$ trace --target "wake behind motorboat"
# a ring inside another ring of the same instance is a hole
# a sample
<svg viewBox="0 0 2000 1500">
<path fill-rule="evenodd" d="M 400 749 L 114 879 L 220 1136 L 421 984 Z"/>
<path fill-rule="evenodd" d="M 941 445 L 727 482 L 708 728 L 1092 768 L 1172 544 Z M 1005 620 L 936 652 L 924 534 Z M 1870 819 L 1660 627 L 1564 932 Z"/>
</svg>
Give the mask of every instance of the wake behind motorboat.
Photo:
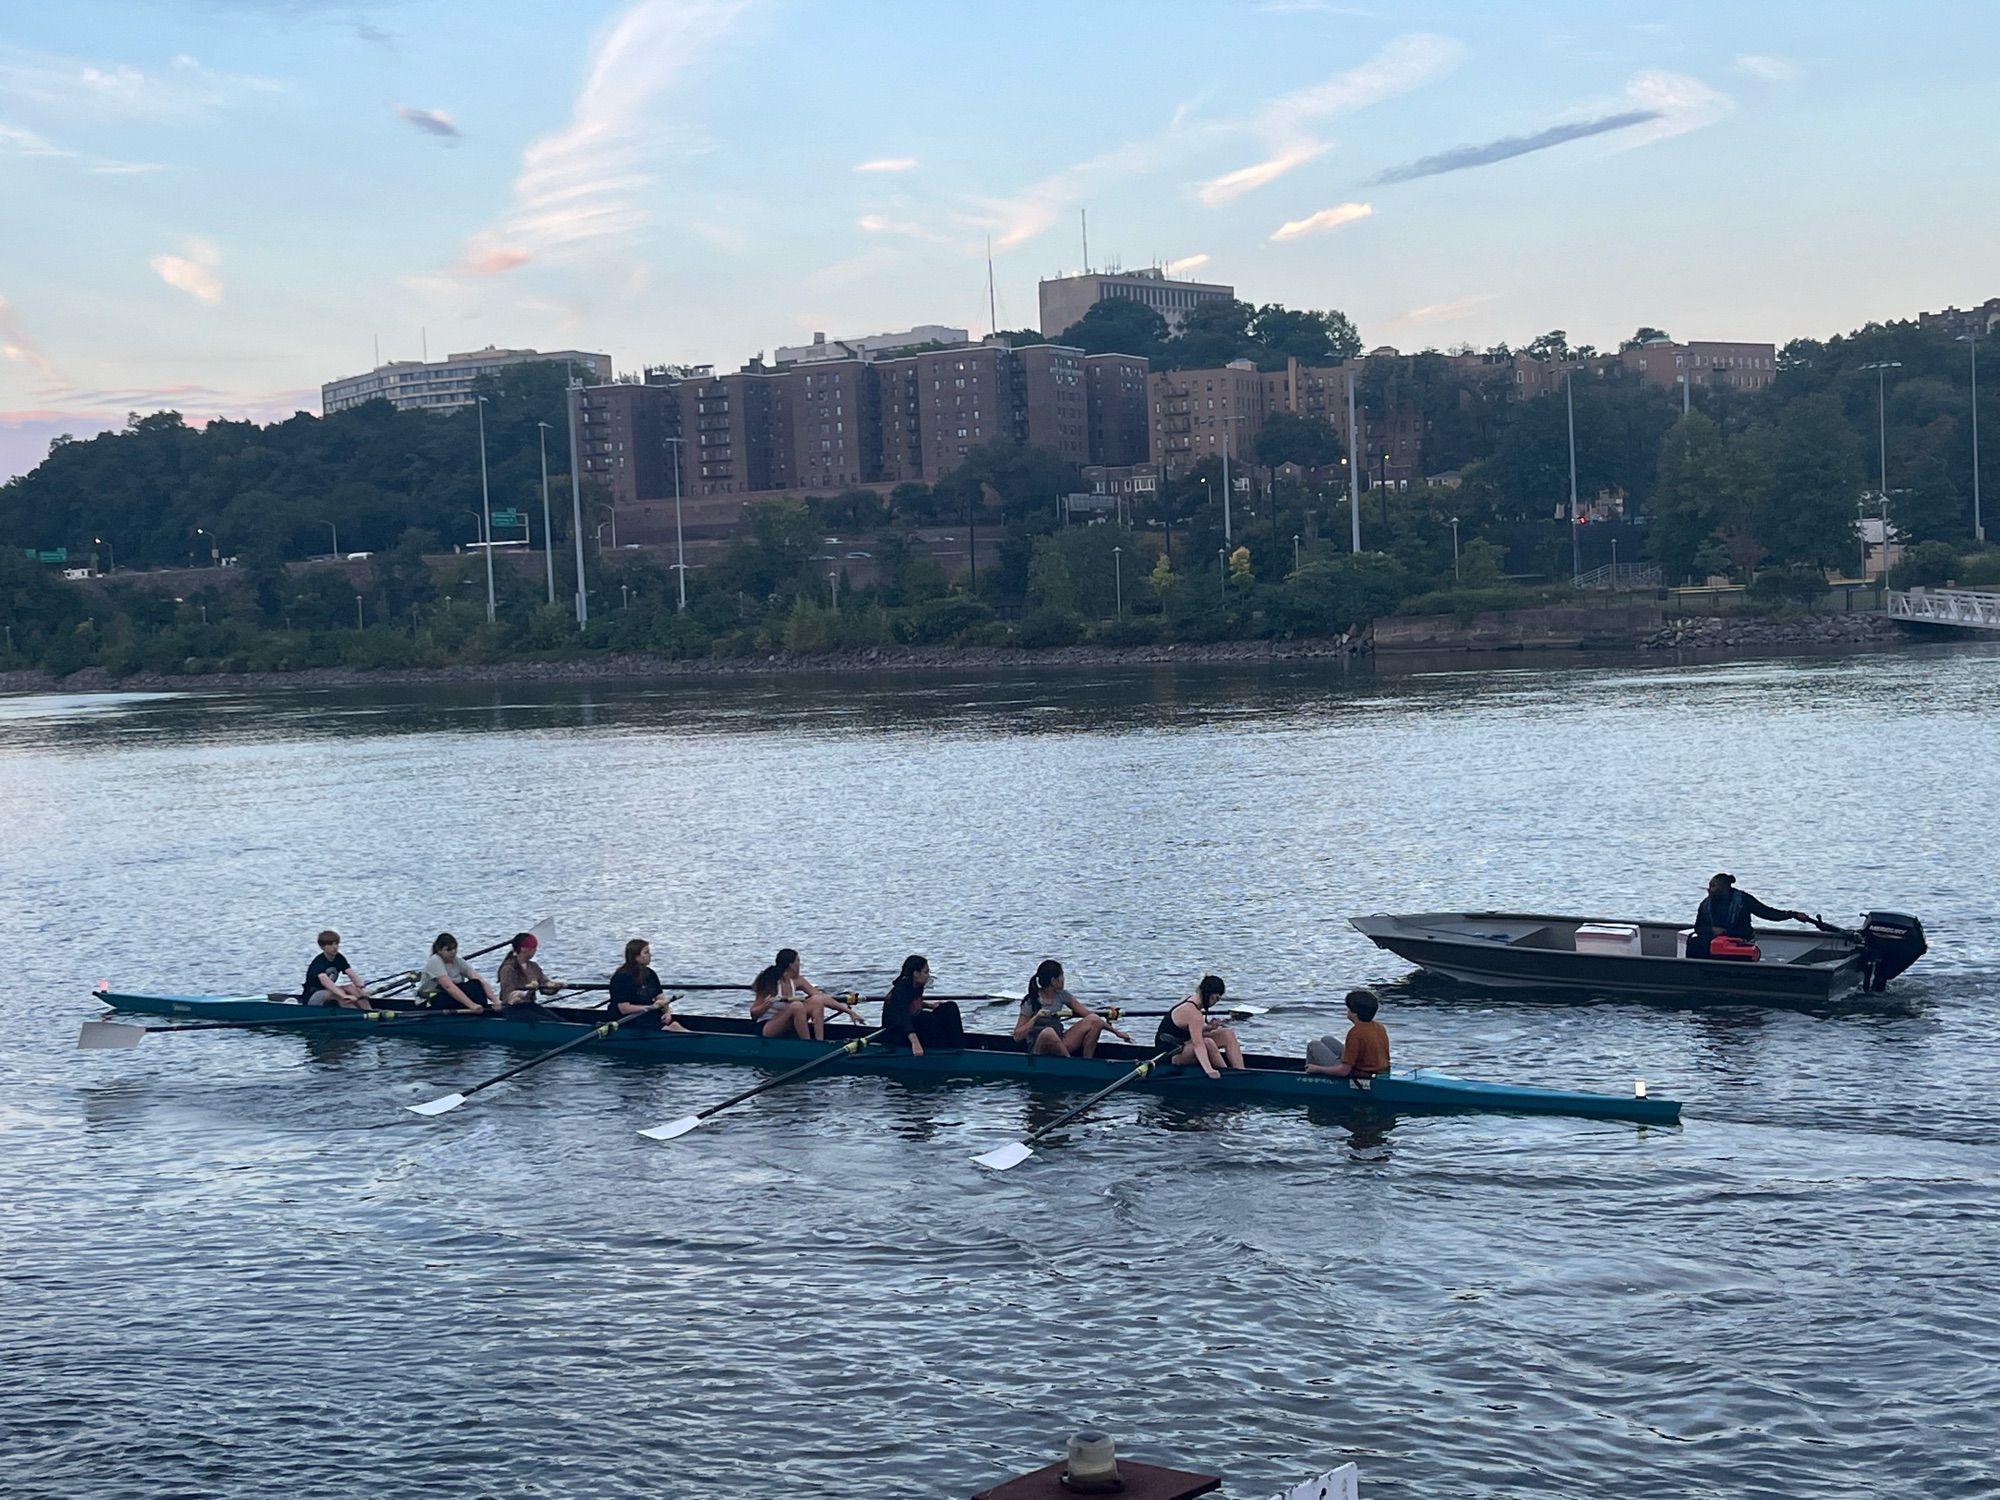
<svg viewBox="0 0 2000 1500">
<path fill-rule="evenodd" d="M 1368 915 L 1350 918 L 1352 925 L 1378 946 L 1432 973 L 1479 986 L 1705 998 L 1786 1005 L 1821 1004 L 1856 990 L 1878 993 L 1927 951 L 1922 925 L 1915 916 L 1871 911 L 1858 932 L 1822 923 L 1813 931 L 1760 928 L 1746 957 L 1687 957 L 1688 928 L 1678 923 L 1520 913 L 1470 912 Z"/>
</svg>

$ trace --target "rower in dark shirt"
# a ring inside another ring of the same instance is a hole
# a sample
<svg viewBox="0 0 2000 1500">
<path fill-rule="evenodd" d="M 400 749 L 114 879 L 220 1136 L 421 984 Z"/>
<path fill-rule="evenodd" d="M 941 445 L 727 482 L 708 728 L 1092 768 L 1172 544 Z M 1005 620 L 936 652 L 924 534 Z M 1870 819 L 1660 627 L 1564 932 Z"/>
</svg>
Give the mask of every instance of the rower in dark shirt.
<svg viewBox="0 0 2000 1500">
<path fill-rule="evenodd" d="M 647 939 L 635 938 L 626 943 L 623 965 L 610 976 L 605 1008 L 614 1019 L 652 1010 L 665 992 L 662 983 L 650 965 L 651 953 Z M 652 1019 L 633 1022 L 630 1029 L 686 1033 L 688 1029 L 673 1018 L 669 1008 L 659 1007 Z"/>
<path fill-rule="evenodd" d="M 340 935 L 329 928 L 321 932 L 317 940 L 319 951 L 310 963 L 299 999 L 305 1004 L 346 1006 L 352 1008 L 364 1008 L 371 1003 L 365 983 L 356 973 L 340 951 Z"/>
<path fill-rule="evenodd" d="M 881 1045 L 888 1048 L 907 1048 L 914 1056 L 923 1057 L 927 1046 L 947 1050 L 962 1048 L 964 1041 L 963 1021 L 956 1002 L 948 1001 L 933 1005 L 926 1002 L 923 992 L 931 977 L 926 957 L 912 954 L 907 957 L 883 1004 Z"/>
<path fill-rule="evenodd" d="M 1726 935 L 1744 942 L 1754 942 L 1753 920 L 1811 922 L 1810 915 L 1802 911 L 1777 909 L 1766 905 L 1747 892 L 1736 889 L 1733 875 L 1718 872 L 1708 883 L 1708 895 L 1700 904 L 1687 950 L 1689 958 L 1710 958 L 1710 941 L 1718 935 Z"/>
</svg>

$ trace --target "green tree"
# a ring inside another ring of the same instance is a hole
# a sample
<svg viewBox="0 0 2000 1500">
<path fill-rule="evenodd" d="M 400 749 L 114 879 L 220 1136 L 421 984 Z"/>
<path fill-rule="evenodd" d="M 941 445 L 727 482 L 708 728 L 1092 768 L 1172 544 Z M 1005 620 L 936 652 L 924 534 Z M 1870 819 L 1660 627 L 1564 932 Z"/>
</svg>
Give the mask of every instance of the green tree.
<svg viewBox="0 0 2000 1500">
<path fill-rule="evenodd" d="M 1293 310 L 1274 303 L 1258 307 L 1249 321 L 1248 332 L 1261 350 L 1260 364 L 1268 361 L 1273 367 L 1281 366 L 1287 356 L 1311 364 L 1337 363 L 1361 355 L 1361 338 L 1351 319 L 1342 311 Z"/>
<path fill-rule="evenodd" d="M 1290 463 L 1307 468 L 1323 467 L 1337 462 L 1343 456 L 1344 446 L 1330 423 L 1322 415 L 1279 411 L 1267 417 L 1254 442 L 1254 456 L 1261 465 L 1271 468 Z"/>
<path fill-rule="evenodd" d="M 1723 445 L 1714 424 L 1698 410 L 1684 417 L 1668 432 L 1660 447 L 1658 480 L 1651 501 L 1650 551 L 1668 579 L 1680 579 L 1695 571 L 1697 552 L 1731 519 L 1733 492 Z"/>
<path fill-rule="evenodd" d="M 1094 303 L 1081 318 L 1064 330 L 1054 341 L 1081 349 L 1090 354 L 1114 353 L 1159 358 L 1168 340 L 1168 326 L 1161 314 L 1134 299 L 1112 296 Z"/>
<path fill-rule="evenodd" d="M 1862 443 L 1846 421 L 1838 401 L 1825 393 L 1789 403 L 1779 414 L 1774 448 L 1772 485 L 1760 514 L 1753 517 L 1753 529 L 1776 561 L 1825 567 L 1851 567 L 1857 559 L 1856 505 L 1862 486 Z"/>
</svg>

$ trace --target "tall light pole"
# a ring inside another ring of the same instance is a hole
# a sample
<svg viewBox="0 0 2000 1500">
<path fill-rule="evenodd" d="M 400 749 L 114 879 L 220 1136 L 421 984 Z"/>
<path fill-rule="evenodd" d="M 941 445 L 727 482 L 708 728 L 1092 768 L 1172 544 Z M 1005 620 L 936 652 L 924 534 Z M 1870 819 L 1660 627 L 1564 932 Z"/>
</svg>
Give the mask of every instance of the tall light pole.
<svg viewBox="0 0 2000 1500">
<path fill-rule="evenodd" d="M 1449 522 L 1452 532 L 1452 544 L 1454 568 L 1454 583 L 1461 582 L 1459 536 L 1459 517 L 1453 516 Z"/>
<path fill-rule="evenodd" d="M 839 574 L 837 569 L 828 573 L 831 588 L 832 608 L 835 613 L 839 611 L 838 594 Z"/>
<path fill-rule="evenodd" d="M 1355 393 L 1356 371 L 1349 371 L 1347 375 L 1348 454 L 1347 461 L 1350 473 L 1350 497 L 1351 551 L 1357 554 L 1361 550 L 1359 510 L 1359 483 L 1357 425 Z"/>
<path fill-rule="evenodd" d="M 1231 541 L 1231 510 L 1232 486 L 1230 472 L 1231 418 L 1225 413 L 1224 439 L 1222 459 L 1223 503 L 1223 523 L 1225 545 Z"/>
<path fill-rule="evenodd" d="M 594 506 L 594 511 L 600 511 L 606 514 L 609 519 L 606 524 L 610 528 L 612 543 L 612 550 L 618 550 L 615 505 L 606 505 L 601 503 Z"/>
<path fill-rule="evenodd" d="M 1299 534 L 1295 534 L 1293 538 L 1294 544 L 1294 572 L 1298 572 L 1300 565 L 1300 548 L 1301 538 Z"/>
<path fill-rule="evenodd" d="M 679 436 L 666 439 L 673 447 L 676 555 L 676 569 L 678 580 L 678 612 L 686 612 L 686 571 L 682 519 L 682 479 L 681 474 L 682 440 Z M 837 610 L 837 582 L 835 592 L 835 607 Z"/>
<path fill-rule="evenodd" d="M 486 397 L 476 397 L 478 424 L 482 502 L 479 518 L 481 538 L 485 555 L 486 588 L 487 592 L 486 617 L 489 624 L 495 623 L 496 617 L 494 579 L 490 530 L 491 511 L 483 421 L 483 414 Z"/>
<path fill-rule="evenodd" d="M 1570 484 L 1570 514 L 1573 562 L 1573 580 L 1581 575 L 1580 554 L 1580 535 L 1578 527 L 1578 493 L 1572 382 L 1573 370 L 1565 370 L 1565 387 L 1568 433 Z"/>
<path fill-rule="evenodd" d="M 340 557 L 337 535 L 337 528 L 332 521 L 322 518 L 316 522 L 328 526 L 331 534 L 332 557 L 336 560 Z"/>
<path fill-rule="evenodd" d="M 115 551 L 107 539 L 101 536 L 93 538 L 96 544 L 105 548 L 110 559 L 111 567 L 106 571 L 115 572 Z"/>
<path fill-rule="evenodd" d="M 194 529 L 194 536 L 205 538 L 209 541 L 212 559 L 215 554 L 215 550 L 212 544 L 214 539 L 202 528 L 198 527 Z"/>
<path fill-rule="evenodd" d="M 581 513 L 579 452 L 576 419 L 577 409 L 581 404 L 581 385 L 573 377 L 565 399 L 568 418 L 573 517 L 572 522 L 576 576 L 575 613 L 579 631 L 587 625 L 588 613 L 582 517 Z"/>
<path fill-rule="evenodd" d="M 1227 590 L 1227 547 L 1218 548 L 1220 591 L 1222 598 L 1226 604 Z"/>
<path fill-rule="evenodd" d="M 1878 447 L 1880 490 L 1884 509 L 1885 535 L 1884 543 L 1886 552 L 1887 541 L 1886 526 L 1888 493 L 1886 483 L 1886 373 L 1889 369 L 1902 367 L 1900 361 L 1881 361 L 1865 364 L 1860 367 L 1863 371 L 1872 370 L 1878 374 Z"/>
<path fill-rule="evenodd" d="M 1115 618 L 1122 620 L 1122 547 L 1114 546 L 1114 556 Z"/>
<path fill-rule="evenodd" d="M 1977 335 L 1963 335 L 1961 340 L 1968 343 L 1970 356 L 1972 412 L 1971 424 L 1972 446 L 1972 484 L 1975 540 L 1983 545 L 1985 538 L 1981 501 L 1977 398 Z"/>
<path fill-rule="evenodd" d="M 547 578 L 547 598 L 550 605 L 555 603 L 555 589 L 552 546 L 553 540 L 550 506 L 550 496 L 546 449 L 546 435 L 550 428 L 549 423 L 537 421 L 540 454 L 542 489 L 542 504 L 544 519 L 544 547 Z"/>
</svg>

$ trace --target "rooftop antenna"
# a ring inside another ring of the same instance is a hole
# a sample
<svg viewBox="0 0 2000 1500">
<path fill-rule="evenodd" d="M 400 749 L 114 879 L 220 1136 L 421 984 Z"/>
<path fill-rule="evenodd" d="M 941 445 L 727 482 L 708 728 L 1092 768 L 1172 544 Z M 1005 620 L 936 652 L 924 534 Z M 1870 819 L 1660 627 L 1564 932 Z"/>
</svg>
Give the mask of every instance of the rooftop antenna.
<svg viewBox="0 0 2000 1500">
<path fill-rule="evenodd" d="M 373 335 L 374 349 L 374 363 L 375 367 L 380 367 L 381 363 L 379 341 L 379 334 Z"/>
<path fill-rule="evenodd" d="M 1084 274 L 1089 274 L 1091 268 L 1088 250 L 1087 223 L 1087 209 L 1080 208 L 1080 223 L 1082 243 L 1083 269 Z"/>
<path fill-rule="evenodd" d="M 422 362 L 428 363 L 427 344 L 427 328 L 420 327 L 421 353 Z"/>
<path fill-rule="evenodd" d="M 997 335 L 997 310 L 990 234 L 987 238 L 987 253 L 989 304 L 989 335 Z"/>
</svg>

